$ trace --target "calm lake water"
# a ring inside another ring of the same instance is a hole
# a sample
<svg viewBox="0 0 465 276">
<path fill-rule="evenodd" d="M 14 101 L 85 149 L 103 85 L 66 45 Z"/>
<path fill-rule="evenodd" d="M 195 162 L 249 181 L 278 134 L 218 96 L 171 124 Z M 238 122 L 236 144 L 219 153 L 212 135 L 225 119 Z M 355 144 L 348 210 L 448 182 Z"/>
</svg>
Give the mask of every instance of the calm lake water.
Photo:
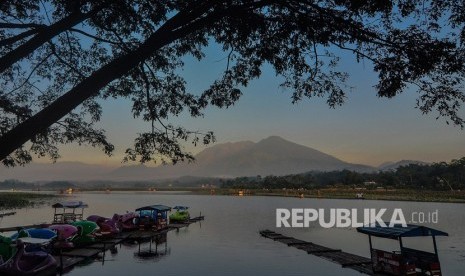
<svg viewBox="0 0 465 276">
<path fill-rule="evenodd" d="M 83 200 L 91 206 L 85 211 L 85 216 L 93 214 L 110 217 L 116 212 L 123 213 L 145 205 L 162 204 L 170 206 L 181 205 L 191 206 L 190 216 L 205 215 L 205 221 L 193 224 L 178 231 L 169 231 L 166 243 L 158 245 L 158 258 L 141 259 L 134 255 L 138 250 L 138 245 L 122 245 L 116 254 L 107 253 L 104 260 L 90 262 L 75 268 L 67 275 L 147 275 L 325 275 L 362 275 L 359 273 L 285 245 L 262 237 L 258 234 L 259 230 L 268 229 L 326 246 L 369 257 L 368 237 L 351 228 L 337 229 L 324 229 L 314 223 L 310 228 L 296 229 L 275 229 L 276 208 L 358 208 L 387 208 L 391 210 L 401 208 L 409 221 L 411 212 L 432 212 L 438 209 L 439 223 L 425 225 L 448 232 L 450 237 L 437 237 L 440 260 L 444 275 L 465 275 L 465 204 L 401 202 L 354 200 L 305 199 L 273 197 L 256 197 L 206 196 L 164 192 L 113 192 L 109 194 L 99 193 L 85 193 L 73 195 L 69 200 Z M 43 222 L 50 222 L 53 216 L 53 209 L 47 205 L 42 207 L 18 210 L 17 215 L 3 218 L 0 227 Z M 405 242 L 407 246 L 432 250 L 432 238 L 416 238 Z M 396 241 L 378 239 L 374 239 L 374 246 L 384 249 L 395 250 L 398 246 Z M 142 251 L 150 246 L 146 243 L 141 245 Z"/>
</svg>

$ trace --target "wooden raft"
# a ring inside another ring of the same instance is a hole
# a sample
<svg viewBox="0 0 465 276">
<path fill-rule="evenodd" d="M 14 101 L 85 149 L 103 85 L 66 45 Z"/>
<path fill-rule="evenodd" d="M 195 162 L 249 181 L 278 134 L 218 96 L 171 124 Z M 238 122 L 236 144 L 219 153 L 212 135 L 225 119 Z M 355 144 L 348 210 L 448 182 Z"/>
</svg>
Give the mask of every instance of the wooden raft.
<svg viewBox="0 0 465 276">
<path fill-rule="evenodd" d="M 371 263 L 372 265 L 371 259 L 349 253 L 343 251 L 339 249 L 334 249 L 330 248 L 310 242 L 305 241 L 291 237 L 286 236 L 269 230 L 264 230 L 259 232 L 261 236 L 276 241 L 280 242 L 287 245 L 307 252 L 308 253 L 339 264 L 343 267 L 349 268 L 360 272 L 366 274 L 371 275 L 375 275 L 372 270 Z"/>
</svg>

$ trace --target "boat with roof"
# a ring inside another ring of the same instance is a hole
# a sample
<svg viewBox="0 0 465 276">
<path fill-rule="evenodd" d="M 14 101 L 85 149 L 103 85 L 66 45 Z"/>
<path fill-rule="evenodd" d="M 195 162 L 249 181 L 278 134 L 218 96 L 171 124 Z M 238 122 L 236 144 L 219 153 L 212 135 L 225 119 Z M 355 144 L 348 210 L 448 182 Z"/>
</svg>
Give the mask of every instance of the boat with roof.
<svg viewBox="0 0 465 276">
<path fill-rule="evenodd" d="M 448 233 L 428 227 L 408 224 L 405 226 L 398 224 L 388 227 L 383 226 L 379 224 L 374 224 L 376 225 L 356 228 L 358 232 L 368 235 L 372 264 L 373 273 L 377 273 L 394 275 L 423 275 L 438 276 L 442 275 L 438 254 L 436 239 L 437 236 L 448 236 Z M 402 239 L 416 237 L 428 237 L 432 237 L 434 253 L 406 247 Z M 399 242 L 399 251 L 386 251 L 373 248 L 372 237 L 382 238 L 396 240 Z"/>
</svg>

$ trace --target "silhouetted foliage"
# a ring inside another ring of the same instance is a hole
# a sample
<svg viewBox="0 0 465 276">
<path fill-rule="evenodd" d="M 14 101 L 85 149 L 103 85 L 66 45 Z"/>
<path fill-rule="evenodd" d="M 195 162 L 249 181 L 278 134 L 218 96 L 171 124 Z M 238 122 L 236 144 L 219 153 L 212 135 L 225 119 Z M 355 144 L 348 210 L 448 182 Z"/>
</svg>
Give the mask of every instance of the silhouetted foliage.
<svg viewBox="0 0 465 276">
<path fill-rule="evenodd" d="M 125 160 L 150 161 L 160 155 L 169 161 L 192 160 L 193 156 L 182 149 L 181 140 L 207 144 L 214 140 L 213 133 L 193 131 L 169 124 L 169 119 L 184 112 L 199 118 L 207 106 L 230 107 L 240 98 L 242 88 L 261 75 L 263 65 L 268 63 L 283 80 L 282 87 L 292 91 L 292 102 L 308 97 L 325 97 L 330 107 L 343 104 L 348 87 L 346 83 L 348 73 L 338 70 L 337 64 L 341 51 L 347 51 L 359 61 L 371 62 L 380 79 L 376 87 L 379 97 L 393 97 L 411 87 L 418 90 L 418 107 L 424 114 L 435 110 L 449 122 L 462 126 L 465 121 L 459 116 L 465 97 L 463 90 L 465 50 L 464 7 L 460 1 L 444 0 L 417 1 L 413 0 L 384 1 L 334 0 L 315 1 L 305 0 L 170 0 L 155 1 L 147 0 L 42 0 L 3 0 L 0 4 L 0 157 L 5 166 L 29 163 L 33 155 L 49 157 L 55 161 L 59 156 L 57 145 L 72 142 L 99 147 L 109 155 L 115 148 L 107 139 L 104 131 L 96 126 L 102 114 L 100 101 L 112 98 L 125 98 L 131 100 L 133 115 L 149 123 L 148 132 L 138 134 L 133 147 L 127 149 Z M 183 57 L 192 56 L 200 60 L 205 57 L 205 48 L 213 43 L 219 45 L 226 54 L 224 73 L 204 91 L 189 91 L 182 75 Z"/>
</svg>

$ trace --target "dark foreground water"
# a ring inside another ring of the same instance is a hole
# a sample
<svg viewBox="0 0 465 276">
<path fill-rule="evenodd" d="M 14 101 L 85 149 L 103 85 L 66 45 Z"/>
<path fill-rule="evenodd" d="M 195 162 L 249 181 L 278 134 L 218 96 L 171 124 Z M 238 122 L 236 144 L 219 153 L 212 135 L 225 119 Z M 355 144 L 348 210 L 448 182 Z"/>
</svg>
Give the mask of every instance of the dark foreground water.
<svg viewBox="0 0 465 276">
<path fill-rule="evenodd" d="M 401 202 L 350 200 L 305 199 L 272 197 L 202 196 L 176 193 L 150 192 L 113 192 L 109 194 L 99 193 L 86 193 L 74 195 L 68 200 L 83 200 L 91 206 L 85 211 L 85 216 L 95 214 L 111 217 L 115 212 L 123 213 L 145 205 L 162 204 L 170 206 L 181 205 L 190 206 L 191 216 L 205 215 L 205 220 L 182 229 L 178 232 L 172 231 L 167 234 L 167 242 L 157 246 L 158 256 L 142 259 L 137 256 L 138 245 L 122 245 L 115 254 L 106 253 L 104 260 L 93 261 L 73 269 L 68 275 L 268 275 L 362 275 L 359 273 L 285 245 L 262 237 L 257 232 L 262 229 L 276 230 L 294 237 L 369 257 L 368 237 L 351 228 L 337 229 L 324 229 L 315 224 L 303 229 L 275 229 L 276 219 L 276 208 L 366 208 L 401 208 L 409 221 L 411 212 L 432 212 L 438 209 L 439 223 L 426 225 L 448 232 L 450 237 L 437 237 L 443 275 L 465 275 L 465 205 L 461 204 Z M 19 210 L 16 216 L 3 218 L 0 227 L 51 221 L 53 213 L 52 207 L 44 207 Z M 432 242 L 430 238 L 417 238 L 403 242 L 407 246 L 432 250 Z M 375 239 L 374 246 L 390 250 L 397 250 L 397 241 Z M 149 249 L 149 243 L 141 244 L 142 251 Z"/>
</svg>

